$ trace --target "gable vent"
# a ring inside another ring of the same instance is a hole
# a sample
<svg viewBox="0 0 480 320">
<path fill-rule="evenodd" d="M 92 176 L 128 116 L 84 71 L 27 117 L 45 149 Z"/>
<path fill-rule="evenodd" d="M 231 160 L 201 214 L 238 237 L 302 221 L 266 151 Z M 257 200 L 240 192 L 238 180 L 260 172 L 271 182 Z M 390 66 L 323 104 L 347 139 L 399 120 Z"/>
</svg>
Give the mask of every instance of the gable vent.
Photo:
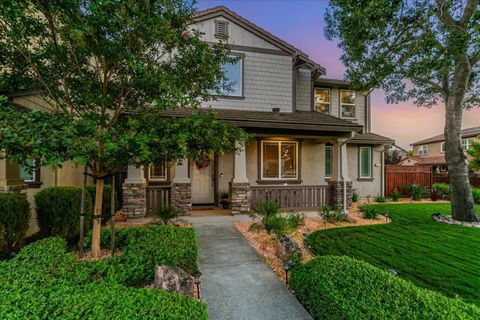
<svg viewBox="0 0 480 320">
<path fill-rule="evenodd" d="M 229 35 L 228 34 L 228 23 L 227 21 L 217 20 L 215 22 L 215 36 L 217 39 L 221 39 L 223 40 L 228 39 Z"/>
</svg>

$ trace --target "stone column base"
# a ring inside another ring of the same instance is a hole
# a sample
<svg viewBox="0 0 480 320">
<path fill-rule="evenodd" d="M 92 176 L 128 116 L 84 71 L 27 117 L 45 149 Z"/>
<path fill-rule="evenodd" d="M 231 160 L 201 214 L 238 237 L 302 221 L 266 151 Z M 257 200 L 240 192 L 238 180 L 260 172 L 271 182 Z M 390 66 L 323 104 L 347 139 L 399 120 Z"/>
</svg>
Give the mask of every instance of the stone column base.
<svg viewBox="0 0 480 320">
<path fill-rule="evenodd" d="M 20 184 L 16 185 L 12 185 L 0 186 L 0 193 L 16 193 L 22 195 L 26 197 L 27 195 L 28 185 L 26 184 Z"/>
<path fill-rule="evenodd" d="M 173 182 L 171 186 L 171 204 L 175 206 L 180 209 L 183 215 L 190 215 L 192 212 L 192 188 L 190 182 L 183 182 L 181 183 L 177 182 Z"/>
<path fill-rule="evenodd" d="M 123 193 L 123 197 L 122 212 L 126 218 L 141 218 L 145 217 L 146 213 L 146 191 L 147 183 L 123 183 L 122 187 Z"/>
<path fill-rule="evenodd" d="M 328 183 L 332 188 L 332 205 L 333 207 L 342 208 L 343 206 L 343 182 L 341 181 L 333 181 L 329 180 Z M 351 206 L 353 202 L 352 201 L 353 190 L 352 185 L 352 181 L 346 181 L 347 201 L 347 207 Z"/>
<path fill-rule="evenodd" d="M 250 212 L 251 206 L 251 189 L 249 183 L 239 183 L 231 182 L 230 185 L 231 207 L 231 211 L 233 215 L 240 214 L 245 214 Z"/>
</svg>

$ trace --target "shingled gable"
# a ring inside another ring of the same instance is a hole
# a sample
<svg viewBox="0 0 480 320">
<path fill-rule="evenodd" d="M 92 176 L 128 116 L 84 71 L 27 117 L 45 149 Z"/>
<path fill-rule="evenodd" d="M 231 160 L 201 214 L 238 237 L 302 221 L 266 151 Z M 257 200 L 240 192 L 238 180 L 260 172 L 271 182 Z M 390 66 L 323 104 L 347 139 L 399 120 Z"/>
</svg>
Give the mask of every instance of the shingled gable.
<svg viewBox="0 0 480 320">
<path fill-rule="evenodd" d="M 326 69 L 309 58 L 307 54 L 303 52 L 299 49 L 275 36 L 269 32 L 260 27 L 237 14 L 226 7 L 222 6 L 218 6 L 213 8 L 198 12 L 194 18 L 194 22 L 199 22 L 218 17 L 222 17 L 233 22 L 259 37 L 260 38 L 273 45 L 292 56 L 293 58 L 297 58 L 303 61 L 307 67 L 316 70 L 320 74 L 326 74 Z"/>
</svg>

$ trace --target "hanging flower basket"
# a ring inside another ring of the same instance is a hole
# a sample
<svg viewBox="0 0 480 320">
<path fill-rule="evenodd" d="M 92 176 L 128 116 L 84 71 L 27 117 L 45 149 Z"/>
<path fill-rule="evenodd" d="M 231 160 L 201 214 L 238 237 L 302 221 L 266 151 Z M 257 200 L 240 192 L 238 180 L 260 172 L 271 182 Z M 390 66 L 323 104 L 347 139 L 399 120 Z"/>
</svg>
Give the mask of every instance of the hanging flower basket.
<svg viewBox="0 0 480 320">
<path fill-rule="evenodd" d="M 202 161 L 195 161 L 194 164 L 198 169 L 203 169 L 208 167 L 210 163 L 210 159 L 208 156 Z"/>
</svg>

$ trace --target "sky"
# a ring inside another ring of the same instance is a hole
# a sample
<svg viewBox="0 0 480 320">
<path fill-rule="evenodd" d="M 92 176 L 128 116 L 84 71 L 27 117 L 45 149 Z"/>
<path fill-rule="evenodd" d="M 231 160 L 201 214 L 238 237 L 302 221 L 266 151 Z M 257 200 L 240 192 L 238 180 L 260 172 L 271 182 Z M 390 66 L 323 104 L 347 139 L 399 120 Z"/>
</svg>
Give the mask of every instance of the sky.
<svg viewBox="0 0 480 320">
<path fill-rule="evenodd" d="M 326 77 L 343 79 L 345 69 L 340 59 L 341 53 L 336 41 L 328 41 L 324 35 L 324 14 L 328 4 L 328 0 L 198 0 L 198 9 L 202 10 L 222 5 L 227 7 L 243 17 L 298 48 L 309 55 L 312 59 L 327 69 Z M 398 145 L 408 149 L 410 143 L 442 133 L 444 126 L 444 107 L 440 105 L 428 109 L 415 106 L 412 102 L 407 102 L 395 104 L 387 104 L 382 90 L 377 89 L 372 92 L 372 131 L 394 139 Z M 480 125 L 480 107 L 463 113 L 463 129 Z"/>
</svg>

